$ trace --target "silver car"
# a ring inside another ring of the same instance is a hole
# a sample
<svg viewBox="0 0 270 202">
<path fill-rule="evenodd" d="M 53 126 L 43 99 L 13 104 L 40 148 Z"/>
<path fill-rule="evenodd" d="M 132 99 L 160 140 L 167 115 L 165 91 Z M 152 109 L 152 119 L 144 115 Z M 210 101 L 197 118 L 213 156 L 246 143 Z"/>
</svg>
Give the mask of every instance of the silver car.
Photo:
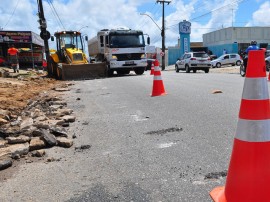
<svg viewBox="0 0 270 202">
<path fill-rule="evenodd" d="M 243 61 L 240 55 L 238 54 L 225 54 L 216 59 L 211 61 L 212 67 L 215 68 L 215 67 L 220 68 L 222 66 L 229 65 L 233 65 L 233 66 L 235 65 L 240 66 Z"/>
<path fill-rule="evenodd" d="M 189 53 L 185 53 L 180 59 L 179 57 L 175 64 L 175 71 L 178 72 L 180 71 L 178 70 L 183 70 L 187 72 L 185 73 L 189 73 L 192 70 L 195 74 L 197 70 L 202 70 L 206 72 L 204 73 L 208 73 L 211 66 L 210 58 L 207 53 L 203 52 L 187 52 Z"/>
</svg>

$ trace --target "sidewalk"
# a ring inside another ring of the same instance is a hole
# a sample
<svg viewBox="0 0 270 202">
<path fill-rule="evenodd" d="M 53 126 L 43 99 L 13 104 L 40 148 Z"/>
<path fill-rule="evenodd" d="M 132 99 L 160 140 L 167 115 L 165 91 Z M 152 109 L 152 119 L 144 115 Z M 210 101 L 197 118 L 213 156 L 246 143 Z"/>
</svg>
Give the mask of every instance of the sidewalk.
<svg viewBox="0 0 270 202">
<path fill-rule="evenodd" d="M 4 67 L 0 67 L 0 77 L 6 77 L 15 78 L 19 76 L 29 76 L 33 75 L 46 76 L 47 74 L 47 72 L 42 70 L 37 71 L 33 69 L 19 69 L 19 73 L 14 73 L 13 69 L 12 68 Z"/>
<path fill-rule="evenodd" d="M 240 74 L 240 71 L 239 66 L 225 66 L 221 68 L 210 68 L 209 73 L 223 73 L 236 74 Z M 165 67 L 165 71 L 175 71 L 175 65 L 170 65 Z"/>
</svg>

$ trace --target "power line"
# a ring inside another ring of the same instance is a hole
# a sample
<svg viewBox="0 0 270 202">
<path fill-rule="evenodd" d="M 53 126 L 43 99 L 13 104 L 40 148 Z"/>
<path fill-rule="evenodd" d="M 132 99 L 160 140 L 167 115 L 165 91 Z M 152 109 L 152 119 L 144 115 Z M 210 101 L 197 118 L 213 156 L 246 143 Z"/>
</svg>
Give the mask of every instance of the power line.
<svg viewBox="0 0 270 202">
<path fill-rule="evenodd" d="M 62 22 L 53 4 L 51 0 L 47 0 L 48 4 L 52 6 L 51 7 L 57 18 L 62 26 L 63 29 L 66 30 L 65 27 Z"/>
<path fill-rule="evenodd" d="M 56 18 L 54 19 L 57 19 L 57 16 L 54 11 L 50 3 L 48 1 L 49 7 L 50 5 L 52 15 Z M 58 26 L 61 27 L 61 22 L 60 24 L 59 20 L 57 20 Z"/>
<path fill-rule="evenodd" d="M 149 19 L 148 21 L 147 18 L 143 18 L 143 21 L 142 19 L 140 24 L 142 24 L 138 27 L 143 27 L 141 29 L 143 30 L 144 27 L 148 25 L 149 25 L 150 21 L 149 23 Z M 155 4 L 149 12 L 150 14 L 154 9 L 155 8 L 156 8 L 154 12 L 155 14 L 157 12 L 158 8 L 156 5 L 157 5 L 156 2 Z"/>
<path fill-rule="evenodd" d="M 243 3 L 244 1 L 248 1 L 246 0 L 237 0 L 235 1 L 234 1 L 230 3 L 216 9 L 214 9 L 209 12 L 203 14 L 199 16 L 195 17 L 191 19 L 188 20 L 190 21 L 194 21 L 194 20 L 205 16 L 212 13 L 225 8 L 226 7 L 235 3 Z M 167 27 L 169 28 L 174 26 L 178 26 L 179 23 L 175 24 L 174 24 L 170 26 Z"/>
<path fill-rule="evenodd" d="M 4 30 L 5 28 L 8 24 L 9 22 L 12 18 L 13 17 L 18 5 L 19 1 L 20 0 L 18 0 L 14 9 L 12 13 L 12 14 L 3 28 Z"/>
</svg>

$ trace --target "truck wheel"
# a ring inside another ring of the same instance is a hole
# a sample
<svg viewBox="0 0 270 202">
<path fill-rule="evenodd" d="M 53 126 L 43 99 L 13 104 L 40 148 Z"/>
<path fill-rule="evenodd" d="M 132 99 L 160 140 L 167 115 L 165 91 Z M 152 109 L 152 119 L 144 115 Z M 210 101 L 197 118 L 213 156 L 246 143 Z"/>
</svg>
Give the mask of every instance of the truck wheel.
<svg viewBox="0 0 270 202">
<path fill-rule="evenodd" d="M 205 73 L 209 73 L 209 69 L 205 69 Z"/>
<path fill-rule="evenodd" d="M 47 69 L 48 75 L 50 78 L 54 78 L 54 72 L 53 74 L 54 65 L 56 64 L 53 59 L 54 58 L 50 57 L 51 63 L 47 65 Z"/>
<path fill-rule="evenodd" d="M 60 80 L 62 80 L 62 69 L 58 67 L 57 67 L 56 71 L 57 75 L 57 79 Z"/>
<path fill-rule="evenodd" d="M 138 69 L 135 69 L 134 72 L 138 75 L 142 75 L 144 73 L 144 69 L 142 68 Z"/>
<path fill-rule="evenodd" d="M 57 62 L 56 64 L 53 60 L 52 62 L 52 77 L 56 79 L 58 79 L 57 74 Z"/>
<path fill-rule="evenodd" d="M 49 64 L 47 67 L 47 72 L 49 77 L 53 77 L 52 74 L 53 76 L 52 71 L 52 64 Z"/>
</svg>

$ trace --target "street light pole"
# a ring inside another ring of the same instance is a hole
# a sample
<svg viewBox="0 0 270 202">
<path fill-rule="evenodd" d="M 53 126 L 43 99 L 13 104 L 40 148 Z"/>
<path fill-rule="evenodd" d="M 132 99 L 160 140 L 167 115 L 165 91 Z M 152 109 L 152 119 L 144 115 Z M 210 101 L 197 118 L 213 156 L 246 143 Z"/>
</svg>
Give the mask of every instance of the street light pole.
<svg viewBox="0 0 270 202">
<path fill-rule="evenodd" d="M 151 16 L 145 13 L 140 13 L 140 15 L 146 15 L 147 16 L 153 21 L 160 31 L 161 31 L 161 29 L 157 23 L 155 22 Z"/>
<path fill-rule="evenodd" d="M 82 30 L 84 28 L 88 28 L 88 26 L 83 26 L 85 27 L 81 27 L 78 31 L 79 33 L 81 29 Z"/>
<path fill-rule="evenodd" d="M 162 23 L 162 28 L 161 32 L 162 40 L 162 53 L 163 51 L 162 60 L 162 70 L 165 70 L 165 22 L 164 11 L 165 11 L 164 7 L 164 3 L 167 3 L 167 5 L 172 1 L 160 0 L 155 1 L 158 3 L 162 3 L 163 4 Z"/>
</svg>

